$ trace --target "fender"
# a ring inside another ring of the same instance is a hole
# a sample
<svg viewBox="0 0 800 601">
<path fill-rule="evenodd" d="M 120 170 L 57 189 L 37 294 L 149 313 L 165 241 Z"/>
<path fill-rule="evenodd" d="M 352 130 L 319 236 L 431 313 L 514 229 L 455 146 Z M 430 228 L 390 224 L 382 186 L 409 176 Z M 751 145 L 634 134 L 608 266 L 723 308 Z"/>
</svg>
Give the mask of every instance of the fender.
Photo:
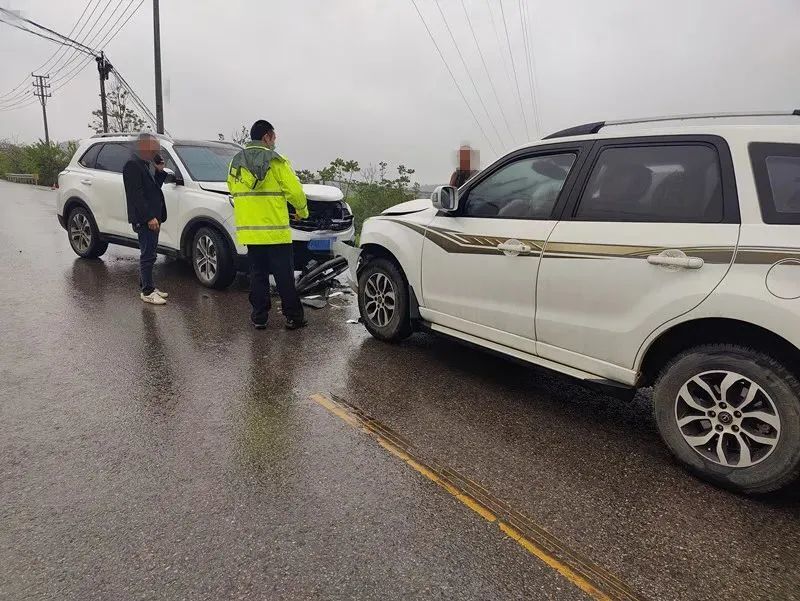
<svg viewBox="0 0 800 601">
<path fill-rule="evenodd" d="M 213 217 L 203 216 L 198 216 L 189 220 L 185 225 L 181 233 L 180 242 L 181 255 L 186 258 L 190 256 L 191 252 L 187 252 L 187 248 L 191 241 L 188 237 L 189 232 L 193 230 L 195 226 L 206 225 L 214 227 L 221 233 L 229 246 L 235 257 L 238 255 L 235 244 L 226 227 Z"/>
<path fill-rule="evenodd" d="M 362 248 L 370 244 L 383 247 L 395 257 L 406 276 L 409 284 L 415 292 L 420 304 L 424 307 L 424 292 L 422 288 L 422 250 L 425 238 L 425 227 L 435 216 L 435 210 L 431 209 L 426 211 L 400 216 L 385 215 L 373 217 L 366 221 L 361 235 L 360 244 Z"/>
</svg>

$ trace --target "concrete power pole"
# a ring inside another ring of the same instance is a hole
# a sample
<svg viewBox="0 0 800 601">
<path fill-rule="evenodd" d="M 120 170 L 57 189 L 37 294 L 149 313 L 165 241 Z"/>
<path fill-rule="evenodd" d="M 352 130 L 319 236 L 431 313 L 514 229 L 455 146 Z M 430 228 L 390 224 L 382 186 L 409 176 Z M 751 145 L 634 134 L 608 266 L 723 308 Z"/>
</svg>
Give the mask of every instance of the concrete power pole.
<svg viewBox="0 0 800 601">
<path fill-rule="evenodd" d="M 34 95 L 38 97 L 40 100 L 42 108 L 45 134 L 45 140 L 48 145 L 50 144 L 47 118 L 46 111 L 46 100 L 53 95 L 49 92 L 50 84 L 45 82 L 49 79 L 49 75 L 36 75 L 32 73 L 34 89 Z"/>
<path fill-rule="evenodd" d="M 101 112 L 102 114 L 103 132 L 108 133 L 107 98 L 105 88 L 105 81 L 109 79 L 109 74 L 112 69 L 112 65 L 107 60 L 103 52 L 101 52 L 100 56 L 96 57 L 100 83 Z"/>
<path fill-rule="evenodd" d="M 157 132 L 163 134 L 164 130 L 162 87 L 161 53 L 160 36 L 160 27 L 159 0 L 153 0 L 154 49 L 155 75 L 155 96 L 156 122 Z"/>
</svg>

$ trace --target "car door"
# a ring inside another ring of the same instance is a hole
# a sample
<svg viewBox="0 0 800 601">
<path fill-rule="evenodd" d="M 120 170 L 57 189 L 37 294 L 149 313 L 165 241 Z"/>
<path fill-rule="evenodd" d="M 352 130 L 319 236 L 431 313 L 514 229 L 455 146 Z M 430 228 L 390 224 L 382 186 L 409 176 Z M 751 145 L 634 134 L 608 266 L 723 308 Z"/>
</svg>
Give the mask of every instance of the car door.
<svg viewBox="0 0 800 601">
<path fill-rule="evenodd" d="M 553 230 L 544 250 L 539 272 L 536 315 L 537 353 L 545 358 L 621 381 L 631 380 L 636 353 L 647 336 L 665 322 L 695 308 L 712 292 L 728 271 L 737 243 L 739 231 L 738 201 L 730 153 L 725 140 L 711 136 L 672 136 L 597 141 L 562 219 Z"/>
<path fill-rule="evenodd" d="M 92 193 L 97 204 L 101 205 L 104 217 L 102 226 L 98 225 L 101 232 L 135 239 L 135 235 L 128 222 L 127 213 L 127 206 L 122 174 L 125 163 L 132 157 L 132 147 L 129 143 L 119 142 L 106 142 L 97 156 L 92 181 Z"/>
<path fill-rule="evenodd" d="M 571 187 L 585 148 L 582 143 L 546 145 L 514 153 L 506 157 L 466 184 L 460 191 L 459 210 L 454 214 L 438 214 L 427 227 L 422 254 L 422 287 L 423 317 L 429 321 L 531 354 L 535 352 L 534 333 L 535 286 L 542 246 L 556 223 L 554 218 L 560 206 L 559 201 Z"/>
<path fill-rule="evenodd" d="M 176 250 L 180 249 L 180 219 L 182 200 L 185 190 L 183 173 L 168 149 L 161 147 L 160 153 L 165 163 L 165 167 L 173 171 L 176 179 L 172 182 L 161 184 L 167 210 L 167 219 L 161 226 L 159 234 L 159 245 Z"/>
</svg>

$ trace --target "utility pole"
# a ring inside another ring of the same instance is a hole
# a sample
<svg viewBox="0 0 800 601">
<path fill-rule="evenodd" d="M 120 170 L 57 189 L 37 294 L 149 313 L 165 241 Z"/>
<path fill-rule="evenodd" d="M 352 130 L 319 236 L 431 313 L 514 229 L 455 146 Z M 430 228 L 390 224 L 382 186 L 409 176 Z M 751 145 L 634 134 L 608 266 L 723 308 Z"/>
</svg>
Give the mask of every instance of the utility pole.
<svg viewBox="0 0 800 601">
<path fill-rule="evenodd" d="M 109 74 L 112 69 L 112 65 L 107 60 L 103 52 L 101 51 L 100 55 L 96 57 L 100 83 L 100 91 L 103 132 L 108 133 L 108 127 L 107 102 L 105 87 L 105 81 L 109 79 Z"/>
<path fill-rule="evenodd" d="M 164 134 L 164 129 L 163 105 L 162 92 L 161 50 L 160 39 L 160 27 L 159 0 L 153 0 L 154 49 L 155 75 L 155 95 L 156 121 L 157 133 Z"/>
<path fill-rule="evenodd" d="M 32 73 L 34 89 L 34 95 L 38 97 L 40 100 L 42 108 L 45 134 L 45 140 L 48 145 L 50 144 L 47 118 L 46 111 L 46 100 L 53 95 L 49 92 L 50 84 L 45 82 L 49 79 L 49 75 L 36 75 Z"/>
</svg>

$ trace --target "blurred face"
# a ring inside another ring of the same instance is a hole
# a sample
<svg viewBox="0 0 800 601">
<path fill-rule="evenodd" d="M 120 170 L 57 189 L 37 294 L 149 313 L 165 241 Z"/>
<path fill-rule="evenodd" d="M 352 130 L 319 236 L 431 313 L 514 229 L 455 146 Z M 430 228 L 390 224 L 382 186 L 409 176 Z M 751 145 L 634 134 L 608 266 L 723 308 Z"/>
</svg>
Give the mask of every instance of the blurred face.
<svg viewBox="0 0 800 601">
<path fill-rule="evenodd" d="M 152 161 L 156 154 L 158 154 L 160 150 L 160 141 L 156 138 L 144 138 L 146 139 L 139 140 L 137 144 L 137 150 L 140 157 L 148 161 Z"/>
<path fill-rule="evenodd" d="M 463 171 L 475 171 L 479 170 L 479 156 L 478 151 L 466 146 L 459 148 L 458 155 L 458 168 Z"/>
</svg>

